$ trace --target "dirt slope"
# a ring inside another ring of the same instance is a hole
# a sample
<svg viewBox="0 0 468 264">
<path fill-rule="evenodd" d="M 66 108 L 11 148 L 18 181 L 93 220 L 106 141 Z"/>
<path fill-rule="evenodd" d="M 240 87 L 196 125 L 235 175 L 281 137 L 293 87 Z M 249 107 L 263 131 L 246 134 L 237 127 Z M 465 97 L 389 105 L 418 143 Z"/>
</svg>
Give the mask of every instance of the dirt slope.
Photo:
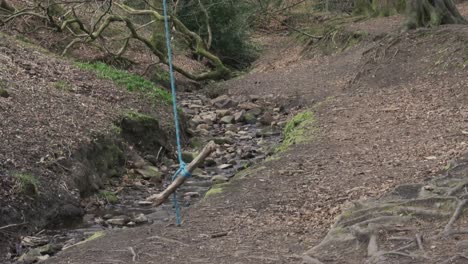
<svg viewBox="0 0 468 264">
<path fill-rule="evenodd" d="M 98 136 L 107 135 L 114 124 L 123 113 L 134 111 L 147 113 L 158 117 L 162 126 L 168 125 L 170 114 L 170 107 L 166 104 L 155 104 L 139 94 L 126 92 L 124 88 L 116 86 L 112 81 L 99 79 L 92 73 L 78 69 L 72 61 L 65 60 L 26 42 L 19 41 L 12 37 L 0 34 L 0 89 L 2 93 L 0 100 L 0 225 L 19 224 L 19 227 L 0 229 L 0 241 L 2 257 L 5 249 L 3 242 L 11 242 L 18 230 L 39 227 L 67 216 L 80 216 L 79 194 L 72 175 L 76 170 L 69 167 L 78 149 L 92 145 Z"/>
<path fill-rule="evenodd" d="M 63 252 L 45 263 L 293 263 L 302 263 L 302 253 L 320 242 L 343 208 L 349 207 L 352 201 L 381 196 L 399 184 L 426 181 L 438 176 L 437 172 L 450 160 L 458 157 L 467 149 L 468 109 L 467 71 L 459 59 L 465 62 L 466 27 L 454 26 L 437 31 L 432 30 L 423 35 L 414 32 L 374 56 L 370 56 L 376 49 L 391 42 L 366 43 L 339 55 L 318 58 L 290 65 L 286 68 L 271 68 L 227 83 L 231 94 L 252 93 L 263 96 L 279 94 L 290 96 L 295 103 L 314 110 L 316 119 L 312 141 L 297 146 L 256 168 L 251 168 L 224 187 L 222 192 L 208 198 L 197 206 L 183 212 L 183 227 L 156 225 L 144 228 L 110 233 L 103 237 Z M 453 254 L 438 248 L 433 248 L 431 261 L 407 263 L 437 263 Z M 361 259 L 328 258 L 325 263 L 366 263 L 365 254 Z M 435 56 L 439 50 L 445 60 L 441 64 Z M 443 242 L 454 246 L 455 238 Z M 447 36 L 453 37 L 448 43 Z"/>
</svg>

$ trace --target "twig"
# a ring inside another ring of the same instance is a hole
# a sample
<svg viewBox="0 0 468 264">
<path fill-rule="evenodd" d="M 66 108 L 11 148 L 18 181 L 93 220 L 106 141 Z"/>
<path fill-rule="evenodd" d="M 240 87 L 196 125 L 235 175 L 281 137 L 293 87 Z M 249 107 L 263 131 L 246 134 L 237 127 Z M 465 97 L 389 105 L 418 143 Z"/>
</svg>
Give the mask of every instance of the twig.
<svg viewBox="0 0 468 264">
<path fill-rule="evenodd" d="M 225 236 L 229 235 L 228 234 L 228 232 L 219 232 L 221 233 L 216 233 L 211 235 L 210 237 L 213 238 L 217 238 Z"/>
<path fill-rule="evenodd" d="M 146 239 L 151 240 L 156 239 L 171 243 L 175 243 L 183 246 L 189 246 L 189 245 L 177 240 L 172 239 L 159 236 L 151 236 L 153 237 L 149 237 Z"/>
<path fill-rule="evenodd" d="M 11 224 L 4 226 L 0 227 L 0 230 L 2 230 L 15 227 L 21 226 L 29 223 L 25 222 L 23 223 L 15 224 Z"/>
<path fill-rule="evenodd" d="M 418 247 L 421 251 L 424 251 L 423 242 L 423 238 L 421 234 L 416 234 L 416 240 Z"/>
<path fill-rule="evenodd" d="M 131 253 L 133 255 L 132 259 L 133 263 L 134 261 L 135 263 L 138 258 L 138 255 L 137 254 L 133 248 L 134 247 L 128 247 L 128 249 Z"/>
</svg>

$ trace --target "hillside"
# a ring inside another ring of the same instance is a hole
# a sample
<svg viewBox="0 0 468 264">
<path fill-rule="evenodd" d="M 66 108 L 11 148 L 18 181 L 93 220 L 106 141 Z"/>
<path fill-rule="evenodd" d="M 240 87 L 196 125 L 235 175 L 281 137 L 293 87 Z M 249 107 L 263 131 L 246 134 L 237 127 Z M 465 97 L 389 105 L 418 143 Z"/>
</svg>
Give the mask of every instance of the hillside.
<svg viewBox="0 0 468 264">
<path fill-rule="evenodd" d="M 175 155 L 172 108 L 168 92 L 158 84 L 99 62 L 80 62 L 54 54 L 19 37 L 0 35 L 0 236 L 0 259 L 7 263 L 180 263 L 301 263 L 309 264 L 414 263 L 466 263 L 468 159 L 468 26 L 450 25 L 402 31 L 402 15 L 369 18 L 320 13 L 297 22 L 299 32 L 288 27 L 255 34 L 254 41 L 264 51 L 248 72 L 228 80 L 195 84 L 177 75 L 180 91 L 178 95 L 183 131 L 183 158 L 188 164 L 208 142 L 215 141 L 216 149 L 176 193 L 183 224 L 176 226 L 172 199 L 157 208 L 145 199 L 166 187 L 178 166 Z M 468 2 L 457 5 L 463 16 L 468 17 Z M 135 59 L 147 55 L 139 49 L 127 57 Z M 141 64 L 130 71 L 142 72 Z"/>
</svg>

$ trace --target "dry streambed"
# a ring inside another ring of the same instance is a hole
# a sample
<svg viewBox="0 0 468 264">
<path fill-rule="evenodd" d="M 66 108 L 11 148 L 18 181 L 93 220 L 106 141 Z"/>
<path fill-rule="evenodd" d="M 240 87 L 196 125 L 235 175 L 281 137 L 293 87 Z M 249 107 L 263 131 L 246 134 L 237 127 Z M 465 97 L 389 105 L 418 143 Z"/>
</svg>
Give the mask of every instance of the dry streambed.
<svg viewBox="0 0 468 264">
<path fill-rule="evenodd" d="M 220 146 L 177 192 L 179 203 L 183 210 L 202 199 L 213 184 L 228 182 L 237 172 L 243 170 L 273 154 L 281 140 L 282 129 L 289 113 L 284 107 L 274 102 L 282 101 L 272 96 L 261 97 L 251 96 L 233 96 L 223 95 L 212 100 L 200 94 L 181 94 L 180 105 L 188 122 L 189 145 L 182 155 L 185 161 L 190 162 L 204 146 L 208 142 L 212 140 Z M 43 230 L 31 236 L 23 237 L 21 242 L 17 244 L 15 253 L 10 254 L 9 259 L 30 263 L 44 260 L 62 250 L 96 237 L 106 230 L 130 228 L 158 221 L 170 223 L 175 222 L 172 201 L 168 201 L 159 207 L 153 207 L 145 199 L 152 194 L 159 192 L 168 183 L 170 178 L 178 167 L 176 162 L 159 153 L 143 157 L 134 155 L 123 177 L 111 178 L 105 190 L 82 200 L 86 213 L 81 221 L 65 225 L 61 227 Z"/>
</svg>

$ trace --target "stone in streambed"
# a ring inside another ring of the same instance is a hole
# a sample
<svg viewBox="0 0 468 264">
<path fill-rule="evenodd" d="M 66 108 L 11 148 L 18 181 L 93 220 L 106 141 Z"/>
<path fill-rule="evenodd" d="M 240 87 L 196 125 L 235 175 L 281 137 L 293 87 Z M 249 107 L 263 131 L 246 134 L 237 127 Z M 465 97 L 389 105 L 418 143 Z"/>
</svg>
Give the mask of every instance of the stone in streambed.
<svg viewBox="0 0 468 264">
<path fill-rule="evenodd" d="M 243 110 L 238 112 L 237 112 L 232 116 L 234 116 L 234 120 L 236 123 L 243 122 L 245 118 L 245 111 Z"/>
<path fill-rule="evenodd" d="M 134 222 L 138 224 L 140 224 L 148 222 L 148 218 L 143 214 L 139 214 L 136 218 L 135 216 Z"/>
<path fill-rule="evenodd" d="M 232 124 L 234 120 L 234 117 L 229 115 L 227 116 L 223 116 L 225 117 L 221 118 L 220 122 L 224 124 Z"/>
<path fill-rule="evenodd" d="M 142 176 L 143 179 L 152 181 L 153 182 L 160 182 L 162 179 L 162 174 L 159 170 L 159 169 L 153 166 L 151 166 L 147 165 L 140 169 L 136 169 L 135 171 Z"/>
<path fill-rule="evenodd" d="M 220 184 L 224 183 L 228 181 L 228 178 L 224 176 L 220 175 L 217 175 L 212 178 L 212 183 L 215 184 Z"/>
<path fill-rule="evenodd" d="M 248 124 L 255 124 L 257 121 L 257 119 L 255 115 L 251 113 L 250 114 L 249 112 L 244 115 L 244 122 Z"/>
<path fill-rule="evenodd" d="M 212 105 L 213 105 L 218 108 L 225 109 L 234 107 L 238 104 L 226 95 L 223 95 L 216 98 L 211 101 Z"/>
</svg>

